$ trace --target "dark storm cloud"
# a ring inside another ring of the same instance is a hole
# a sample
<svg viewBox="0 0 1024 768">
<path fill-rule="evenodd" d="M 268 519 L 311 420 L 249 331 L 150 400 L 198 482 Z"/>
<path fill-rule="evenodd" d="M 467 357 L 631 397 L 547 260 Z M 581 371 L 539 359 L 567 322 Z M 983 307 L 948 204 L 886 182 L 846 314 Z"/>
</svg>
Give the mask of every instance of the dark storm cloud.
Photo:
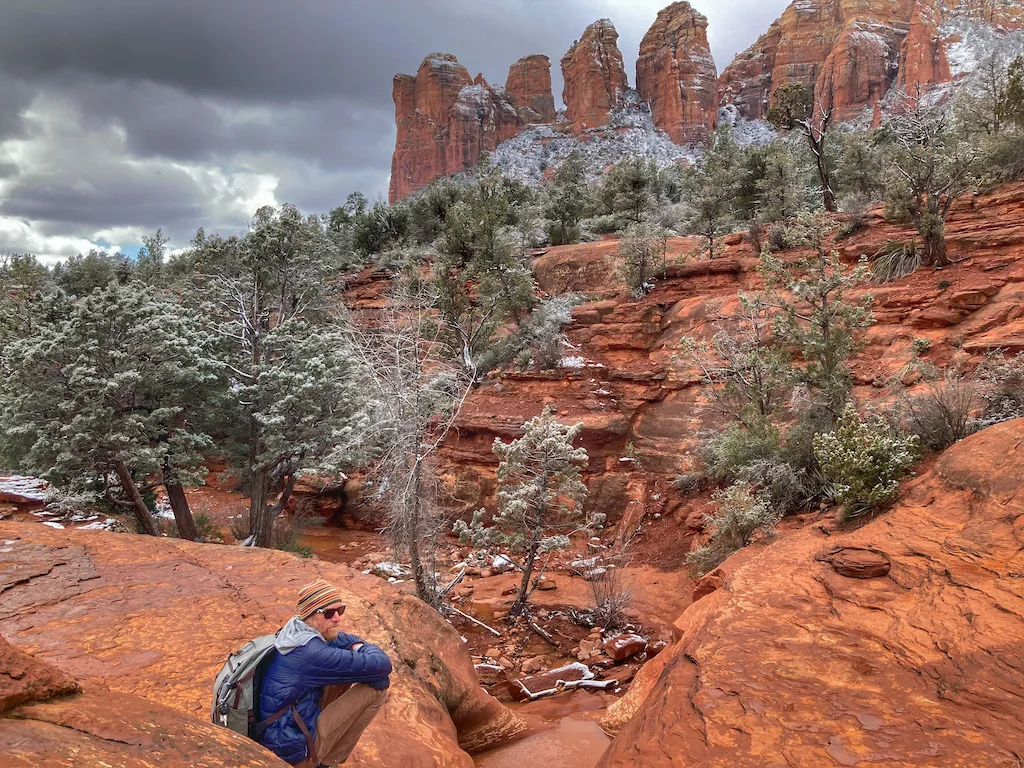
<svg viewBox="0 0 1024 768">
<path fill-rule="evenodd" d="M 309 210 L 328 210 L 357 188 L 372 196 L 386 190 L 395 130 L 390 81 L 396 72 L 415 73 L 424 56 L 434 51 L 454 52 L 472 75 L 482 71 L 491 83 L 504 83 L 509 65 L 524 54 L 545 53 L 551 58 L 556 100 L 561 94 L 560 57 L 591 21 L 610 16 L 617 26 L 631 82 L 638 43 L 663 3 L 646 0 L 378 0 L 0 0 L 0 180 L 0 215 L 29 221 L 41 232 L 84 238 L 101 227 L 163 227 L 181 242 L 201 223 L 211 230 L 240 226 L 240 210 L 269 194 Z M 719 68 L 766 29 L 787 0 L 693 0 L 711 20 L 710 36 Z M 29 137 L 38 151 L 3 155 L 3 140 L 16 135 Z M 76 134 L 54 138 L 53 126 L 61 122 L 75 125 Z M 92 161 L 94 136 L 104 136 L 103 151 Z M 25 127 L 31 114 L 35 133 Z"/>
</svg>

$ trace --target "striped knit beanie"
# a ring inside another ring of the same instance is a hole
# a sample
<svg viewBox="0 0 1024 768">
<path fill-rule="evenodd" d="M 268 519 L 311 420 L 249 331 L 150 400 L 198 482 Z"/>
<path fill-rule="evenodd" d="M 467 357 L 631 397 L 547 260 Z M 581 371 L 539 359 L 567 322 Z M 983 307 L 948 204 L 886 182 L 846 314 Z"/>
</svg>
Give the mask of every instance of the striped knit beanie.
<svg viewBox="0 0 1024 768">
<path fill-rule="evenodd" d="M 305 620 L 317 611 L 335 603 L 343 603 L 341 595 L 333 585 L 323 580 L 317 580 L 301 588 L 298 599 L 297 608 L 299 618 Z"/>
</svg>

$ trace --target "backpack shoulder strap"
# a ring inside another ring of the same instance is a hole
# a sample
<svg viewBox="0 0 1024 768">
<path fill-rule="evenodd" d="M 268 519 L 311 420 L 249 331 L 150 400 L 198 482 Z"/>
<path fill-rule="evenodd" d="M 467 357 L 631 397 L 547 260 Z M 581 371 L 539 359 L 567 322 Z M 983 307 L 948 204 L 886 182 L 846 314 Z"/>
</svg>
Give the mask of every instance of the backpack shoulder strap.
<svg viewBox="0 0 1024 768">
<path fill-rule="evenodd" d="M 293 715 L 296 722 L 302 732 L 307 744 L 308 750 L 311 765 L 315 765 L 319 763 L 319 759 L 316 752 L 315 743 L 310 732 L 299 713 L 296 706 L 292 704 Z"/>
</svg>

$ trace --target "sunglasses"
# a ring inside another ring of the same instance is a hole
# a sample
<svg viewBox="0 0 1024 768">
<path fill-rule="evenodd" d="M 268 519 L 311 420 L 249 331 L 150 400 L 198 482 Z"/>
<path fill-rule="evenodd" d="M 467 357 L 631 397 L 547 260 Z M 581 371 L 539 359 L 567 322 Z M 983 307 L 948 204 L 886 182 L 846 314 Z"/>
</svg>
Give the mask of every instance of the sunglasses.
<svg viewBox="0 0 1024 768">
<path fill-rule="evenodd" d="M 345 606 L 340 607 L 332 607 L 318 610 L 317 612 L 323 615 L 327 619 L 329 620 L 341 615 L 345 612 Z"/>
</svg>

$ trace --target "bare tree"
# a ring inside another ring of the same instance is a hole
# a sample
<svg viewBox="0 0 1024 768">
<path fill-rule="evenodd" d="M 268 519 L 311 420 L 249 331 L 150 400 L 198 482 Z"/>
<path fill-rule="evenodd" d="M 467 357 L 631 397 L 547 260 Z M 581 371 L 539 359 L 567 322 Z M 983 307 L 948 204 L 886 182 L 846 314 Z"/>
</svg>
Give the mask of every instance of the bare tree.
<svg viewBox="0 0 1024 768">
<path fill-rule="evenodd" d="M 766 116 L 768 121 L 777 128 L 787 130 L 799 130 L 805 137 L 815 159 L 816 167 L 822 190 L 824 209 L 829 212 L 839 211 L 835 193 L 833 189 L 826 151 L 826 140 L 835 115 L 834 82 L 830 79 L 826 87 L 819 92 L 812 93 L 800 83 L 792 83 L 778 89 L 772 96 L 772 101 Z"/>
<path fill-rule="evenodd" d="M 352 346 L 372 388 L 371 423 L 359 439 L 362 448 L 374 454 L 373 471 L 380 499 L 384 502 L 387 516 L 387 532 L 396 552 L 409 555 L 418 597 L 436 608 L 441 604 L 434 569 L 436 545 L 446 528 L 438 501 L 438 485 L 432 464 L 435 454 L 453 424 L 471 388 L 472 380 L 453 360 L 452 352 L 443 342 L 437 327 L 434 306 L 436 296 L 429 287 L 402 285 L 370 326 L 352 329 Z"/>
</svg>

